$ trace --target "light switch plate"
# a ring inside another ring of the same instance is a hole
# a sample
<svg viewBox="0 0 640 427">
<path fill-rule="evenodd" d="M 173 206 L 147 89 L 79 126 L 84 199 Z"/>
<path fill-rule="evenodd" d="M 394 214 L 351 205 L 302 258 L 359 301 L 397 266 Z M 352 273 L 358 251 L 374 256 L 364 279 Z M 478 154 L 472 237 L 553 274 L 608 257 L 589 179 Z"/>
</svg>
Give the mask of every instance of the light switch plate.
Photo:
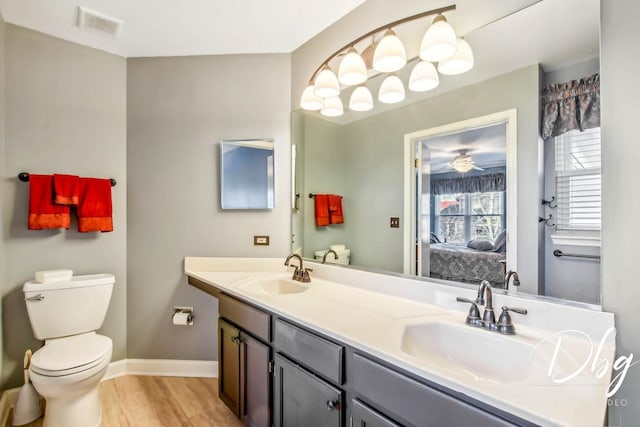
<svg viewBox="0 0 640 427">
<path fill-rule="evenodd" d="M 399 217 L 390 217 L 390 227 L 393 228 L 399 228 Z"/>
<path fill-rule="evenodd" d="M 254 246 L 269 246 L 269 236 L 256 236 L 258 235 L 254 236 Z"/>
</svg>

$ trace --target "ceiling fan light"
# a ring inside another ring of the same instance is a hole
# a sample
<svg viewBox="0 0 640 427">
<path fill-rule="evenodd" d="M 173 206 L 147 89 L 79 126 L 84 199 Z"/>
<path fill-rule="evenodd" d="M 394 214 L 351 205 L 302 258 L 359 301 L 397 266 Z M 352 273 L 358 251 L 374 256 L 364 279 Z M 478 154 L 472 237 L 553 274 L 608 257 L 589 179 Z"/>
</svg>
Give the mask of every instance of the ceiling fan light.
<svg viewBox="0 0 640 427">
<path fill-rule="evenodd" d="M 336 76 L 332 70 L 326 65 L 324 65 L 321 70 L 316 77 L 314 83 L 314 94 L 319 97 L 323 98 L 327 98 L 334 97 L 338 96 L 340 92 L 340 88 L 338 80 Z"/>
<path fill-rule="evenodd" d="M 455 170 L 461 173 L 465 173 L 470 171 L 473 167 L 472 163 L 466 162 L 455 162 L 451 165 Z"/>
<path fill-rule="evenodd" d="M 339 96 L 334 96 L 336 97 L 331 97 L 324 99 L 323 106 L 320 111 L 323 116 L 330 117 L 337 117 L 343 115 L 344 111 L 342 102 Z"/>
<path fill-rule="evenodd" d="M 378 95 L 378 100 L 383 103 L 391 104 L 400 102 L 405 99 L 405 92 L 404 87 L 400 78 L 396 75 L 390 75 L 383 81 L 380 87 Z"/>
<path fill-rule="evenodd" d="M 373 59 L 373 67 L 376 71 L 384 73 L 393 72 L 397 71 L 403 68 L 407 62 L 405 49 L 401 41 L 392 30 L 387 30 L 375 49 Z"/>
<path fill-rule="evenodd" d="M 461 74 L 473 68 L 474 64 L 474 60 L 473 53 L 469 44 L 464 39 L 457 39 L 457 48 L 455 54 L 450 58 L 441 61 L 438 65 L 438 71 L 445 75 L 454 75 Z"/>
<path fill-rule="evenodd" d="M 364 83 L 368 77 L 366 65 L 363 59 L 354 48 L 350 48 L 342 60 L 339 67 L 338 74 L 338 81 L 343 84 L 349 86 Z"/>
<path fill-rule="evenodd" d="M 358 86 L 352 93 L 350 98 L 349 105 L 349 109 L 356 111 L 370 111 L 373 107 L 373 98 L 371 93 L 367 87 L 363 86 Z"/>
<path fill-rule="evenodd" d="M 418 92 L 423 92 L 431 90 L 435 88 L 439 85 L 439 77 L 435 67 L 431 62 L 421 61 L 416 64 L 411 73 L 408 86 L 411 91 Z"/>
<path fill-rule="evenodd" d="M 305 88 L 301 97 L 300 103 L 300 107 L 305 110 L 316 111 L 321 109 L 323 105 L 323 100 L 319 97 L 314 94 L 314 86 L 311 84 Z"/>
<path fill-rule="evenodd" d="M 456 41 L 457 37 L 454 30 L 443 15 L 438 14 L 435 18 L 432 24 L 426 32 L 422 41 L 419 55 L 422 60 L 432 62 L 438 62 L 452 56 L 456 50 Z"/>
</svg>

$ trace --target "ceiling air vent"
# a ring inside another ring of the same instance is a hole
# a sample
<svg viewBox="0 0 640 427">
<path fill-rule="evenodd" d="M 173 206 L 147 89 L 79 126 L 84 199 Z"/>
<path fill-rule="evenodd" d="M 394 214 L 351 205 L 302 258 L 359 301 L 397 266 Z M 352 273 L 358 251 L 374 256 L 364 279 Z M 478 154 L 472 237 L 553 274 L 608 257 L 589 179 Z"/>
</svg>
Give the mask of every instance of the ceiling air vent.
<svg viewBox="0 0 640 427">
<path fill-rule="evenodd" d="M 89 29 L 114 37 L 120 36 L 124 25 L 124 21 L 84 7 L 78 6 L 78 10 L 77 27 Z"/>
</svg>

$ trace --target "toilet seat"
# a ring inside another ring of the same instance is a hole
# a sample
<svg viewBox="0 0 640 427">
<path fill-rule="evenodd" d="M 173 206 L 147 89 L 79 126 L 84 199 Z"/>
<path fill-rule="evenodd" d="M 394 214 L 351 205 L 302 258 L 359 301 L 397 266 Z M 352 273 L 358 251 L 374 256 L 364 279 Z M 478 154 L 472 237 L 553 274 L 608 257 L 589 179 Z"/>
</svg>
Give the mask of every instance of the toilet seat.
<svg viewBox="0 0 640 427">
<path fill-rule="evenodd" d="M 59 377 L 66 376 L 89 370 L 103 363 L 106 358 L 110 359 L 112 351 L 112 339 L 92 332 L 74 336 L 55 339 L 47 341 L 44 347 L 35 352 L 32 357 L 30 369 L 35 373 L 50 377 Z"/>
</svg>

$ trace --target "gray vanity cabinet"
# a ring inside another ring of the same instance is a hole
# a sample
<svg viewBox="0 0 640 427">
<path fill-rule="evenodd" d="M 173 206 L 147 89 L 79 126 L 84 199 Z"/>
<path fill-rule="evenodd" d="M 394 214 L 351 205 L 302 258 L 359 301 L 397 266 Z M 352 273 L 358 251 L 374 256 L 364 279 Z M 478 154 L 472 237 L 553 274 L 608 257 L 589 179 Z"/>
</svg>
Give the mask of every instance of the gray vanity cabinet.
<svg viewBox="0 0 640 427">
<path fill-rule="evenodd" d="M 271 347 L 258 339 L 255 335 L 268 338 L 270 334 L 270 314 L 221 293 L 219 298 L 221 316 L 218 321 L 219 375 L 219 398 L 247 425 L 253 427 L 271 427 L 272 357 Z"/>
<path fill-rule="evenodd" d="M 342 391 L 277 353 L 275 359 L 274 419 L 274 427 L 341 427 L 343 423 L 343 395 Z"/>
<path fill-rule="evenodd" d="M 357 399 L 352 400 L 352 412 L 350 420 L 350 427 L 402 427 L 401 425 L 396 423 L 363 403 Z"/>
<path fill-rule="evenodd" d="M 436 389 L 356 353 L 353 357 L 353 368 L 354 390 L 358 396 L 397 418 L 404 420 L 403 424 L 424 427 L 466 427 L 471 425 L 475 427 L 511 427 L 527 425 L 509 421 L 466 402 L 449 394 Z"/>
<path fill-rule="evenodd" d="M 239 338 L 240 330 L 234 326 L 219 318 L 218 323 L 218 339 L 219 397 L 231 410 L 235 415 L 239 416 L 240 410 L 240 348 L 237 341 Z"/>
</svg>

